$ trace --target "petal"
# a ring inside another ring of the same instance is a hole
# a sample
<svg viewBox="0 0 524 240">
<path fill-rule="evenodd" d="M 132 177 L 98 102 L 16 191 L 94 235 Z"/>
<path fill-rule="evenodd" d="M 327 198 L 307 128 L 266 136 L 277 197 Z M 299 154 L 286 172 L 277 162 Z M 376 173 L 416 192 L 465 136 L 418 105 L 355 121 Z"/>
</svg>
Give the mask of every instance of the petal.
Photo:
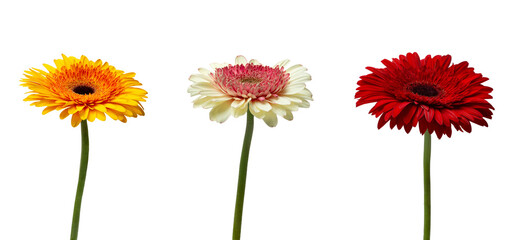
<svg viewBox="0 0 524 240">
<path fill-rule="evenodd" d="M 60 114 L 60 119 L 64 119 L 68 116 L 70 115 L 68 111 L 68 109 L 64 109 Z"/>
<path fill-rule="evenodd" d="M 282 96 L 278 96 L 280 97 L 272 98 L 269 100 L 271 103 L 282 105 L 287 105 L 291 104 L 291 102 L 288 97 Z"/>
<path fill-rule="evenodd" d="M 288 110 L 284 107 L 276 104 L 272 104 L 272 110 L 270 110 L 279 116 L 284 117 L 287 113 Z"/>
<path fill-rule="evenodd" d="M 97 110 L 102 112 L 106 112 L 107 110 L 105 106 L 101 104 L 96 104 L 98 105 L 94 105 L 93 108 Z"/>
<path fill-rule="evenodd" d="M 56 69 L 54 67 L 47 64 L 43 64 L 44 67 L 51 73 L 53 73 Z"/>
<path fill-rule="evenodd" d="M 295 65 L 287 69 L 286 68 L 286 72 L 292 74 L 296 74 L 307 71 L 307 68 L 306 68 L 300 64 L 296 64 L 298 65 Z"/>
<path fill-rule="evenodd" d="M 93 122 L 96 118 L 98 111 L 96 110 L 90 110 L 88 114 L 88 118 L 87 116 L 88 121 Z"/>
<path fill-rule="evenodd" d="M 204 82 L 210 82 L 213 80 L 208 76 L 210 75 L 198 74 L 194 74 L 189 77 L 189 80 L 195 83 Z"/>
<path fill-rule="evenodd" d="M 303 83 L 312 80 L 311 75 L 306 73 L 307 74 L 293 74 L 290 76 L 289 83 L 295 83 L 295 82 L 299 83 Z"/>
<path fill-rule="evenodd" d="M 217 68 L 221 68 L 225 67 L 229 65 L 228 63 L 214 63 L 210 64 L 210 65 L 213 71 L 217 69 Z"/>
<path fill-rule="evenodd" d="M 271 127 L 275 127 L 276 126 L 278 122 L 278 118 L 277 118 L 276 114 L 270 111 L 270 112 L 265 113 L 263 119 L 266 124 Z"/>
<path fill-rule="evenodd" d="M 237 99 L 233 101 L 231 105 L 233 108 L 237 108 L 242 107 L 248 102 L 246 99 Z"/>
<path fill-rule="evenodd" d="M 208 70 L 209 69 L 203 68 L 199 68 L 198 71 L 203 74 L 206 75 L 208 75 L 212 72 Z"/>
<path fill-rule="evenodd" d="M 283 118 L 290 121 L 293 120 L 293 115 L 291 111 L 286 111 L 286 115 L 283 116 Z"/>
<path fill-rule="evenodd" d="M 272 108 L 270 103 L 265 101 L 254 101 L 256 102 L 252 102 L 253 106 L 258 113 L 258 111 L 256 110 L 267 112 L 271 110 L 271 108 Z"/>
<path fill-rule="evenodd" d="M 89 114 L 89 108 L 85 108 L 83 111 L 79 112 L 79 113 L 81 120 L 86 120 Z"/>
<path fill-rule="evenodd" d="M 106 119 L 106 115 L 102 112 L 98 111 L 94 111 L 96 112 L 96 118 L 100 119 L 98 120 L 105 121 Z"/>
<path fill-rule="evenodd" d="M 284 60 L 280 61 L 275 64 L 275 68 L 277 66 L 279 66 L 286 68 L 284 67 L 291 61 L 287 59 Z"/>
<path fill-rule="evenodd" d="M 231 106 L 231 101 L 226 101 L 216 106 L 209 112 L 210 120 L 215 121 L 221 123 L 225 122 L 233 112 Z"/>
<path fill-rule="evenodd" d="M 255 59 L 253 59 L 248 62 L 255 65 L 261 65 L 259 61 Z"/>
<path fill-rule="evenodd" d="M 309 108 L 310 107 L 310 103 L 308 101 L 304 101 L 297 106 L 304 108 Z"/>
<path fill-rule="evenodd" d="M 68 112 L 69 114 L 73 114 L 77 112 L 78 112 L 78 111 L 76 107 L 77 106 L 70 106 L 72 107 L 68 108 Z"/>
<path fill-rule="evenodd" d="M 115 104 L 107 103 L 103 105 L 106 106 L 104 107 L 115 110 L 119 112 L 125 112 L 126 110 L 123 106 Z"/>
<path fill-rule="evenodd" d="M 247 60 L 244 56 L 240 55 L 238 56 L 237 56 L 235 60 L 235 64 L 246 64 L 247 62 Z"/>
<path fill-rule="evenodd" d="M 233 108 L 233 116 L 236 118 L 241 116 L 245 114 L 246 114 L 248 108 L 248 104 L 246 104 L 242 107 L 237 108 Z"/>
<path fill-rule="evenodd" d="M 118 120 L 119 117 L 118 116 L 116 113 L 117 113 L 116 111 L 109 109 L 107 109 L 106 114 L 111 118 L 114 120 Z"/>
<path fill-rule="evenodd" d="M 285 95 L 291 95 L 296 94 L 300 92 L 304 89 L 305 89 L 305 84 L 303 83 L 299 83 L 295 84 L 291 84 L 285 87 L 282 94 Z"/>
<path fill-rule="evenodd" d="M 77 127 L 80 123 L 81 121 L 79 113 L 78 112 L 74 114 L 73 113 L 71 120 L 71 124 L 73 127 Z"/>
<path fill-rule="evenodd" d="M 128 99 L 124 98 L 117 98 L 111 101 L 113 103 L 129 105 L 134 106 L 138 106 L 138 101 Z"/>
<path fill-rule="evenodd" d="M 44 115 L 50 112 L 51 111 L 55 110 L 57 107 L 58 106 L 49 106 L 45 108 L 42 113 Z"/>
</svg>

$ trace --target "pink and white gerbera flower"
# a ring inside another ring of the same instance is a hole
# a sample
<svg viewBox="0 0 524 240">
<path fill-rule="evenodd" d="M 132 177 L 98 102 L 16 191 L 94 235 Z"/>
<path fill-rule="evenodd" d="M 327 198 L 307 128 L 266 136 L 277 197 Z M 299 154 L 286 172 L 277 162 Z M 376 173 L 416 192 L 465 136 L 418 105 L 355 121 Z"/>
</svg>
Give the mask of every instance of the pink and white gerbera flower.
<svg viewBox="0 0 524 240">
<path fill-rule="evenodd" d="M 278 121 L 277 115 L 289 120 L 293 119 L 292 111 L 296 111 L 299 107 L 308 108 L 312 99 L 312 94 L 306 87 L 305 82 L 310 81 L 311 77 L 307 72 L 306 68 L 299 64 L 286 68 L 289 60 L 280 61 L 273 67 L 262 65 L 256 60 L 247 61 L 244 56 L 237 56 L 234 65 L 223 63 L 217 63 L 211 64 L 211 71 L 203 68 L 198 68 L 199 74 L 192 74 L 189 79 L 193 83 L 187 91 L 193 96 L 199 95 L 194 101 L 194 107 L 213 108 L 210 112 L 210 120 L 222 123 L 228 119 L 230 115 L 237 117 L 245 114 L 248 109 L 256 117 L 262 119 L 270 127 L 276 126 Z"/>
</svg>

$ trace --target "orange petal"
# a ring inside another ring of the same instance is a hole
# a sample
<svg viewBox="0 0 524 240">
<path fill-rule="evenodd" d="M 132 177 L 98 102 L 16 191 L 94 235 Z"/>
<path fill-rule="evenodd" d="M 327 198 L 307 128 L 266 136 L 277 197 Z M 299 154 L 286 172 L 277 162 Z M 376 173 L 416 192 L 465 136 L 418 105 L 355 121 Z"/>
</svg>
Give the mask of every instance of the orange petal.
<svg viewBox="0 0 524 240">
<path fill-rule="evenodd" d="M 55 106 L 48 106 L 50 107 L 46 107 L 43 111 L 42 114 L 44 115 L 50 112 L 51 111 L 55 110 L 57 107 Z"/>
<path fill-rule="evenodd" d="M 103 112 L 97 111 L 96 112 L 96 116 L 99 120 L 104 121 L 106 120 L 106 116 Z"/>
<path fill-rule="evenodd" d="M 71 120 L 71 124 L 73 127 L 77 127 L 80 124 L 81 120 L 79 114 L 80 113 L 75 113 L 74 115 L 73 113 Z"/>
<path fill-rule="evenodd" d="M 70 115 L 68 111 L 68 109 L 63 110 L 60 114 L 60 119 L 64 119 L 68 116 Z"/>
<path fill-rule="evenodd" d="M 95 110 L 90 110 L 88 114 L 88 118 L 87 116 L 88 121 L 92 122 L 96 119 L 97 113 L 99 111 Z"/>
</svg>

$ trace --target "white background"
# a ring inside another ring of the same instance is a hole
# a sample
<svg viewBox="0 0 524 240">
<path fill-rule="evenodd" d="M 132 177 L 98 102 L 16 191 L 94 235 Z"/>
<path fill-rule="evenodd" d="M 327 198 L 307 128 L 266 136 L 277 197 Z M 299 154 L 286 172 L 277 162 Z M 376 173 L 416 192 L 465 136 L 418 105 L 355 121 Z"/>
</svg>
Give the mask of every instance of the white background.
<svg viewBox="0 0 524 240">
<path fill-rule="evenodd" d="M 188 91 L 188 76 L 212 62 L 233 62 L 235 56 L 241 54 L 269 65 L 286 58 L 306 66 L 314 79 L 306 86 L 314 93 L 311 108 L 299 110 L 291 123 L 281 118 L 277 127 L 270 128 L 256 118 L 249 166 L 242 233 L 242 240 L 402 240 L 421 239 L 423 230 L 422 137 L 419 133 L 376 128 L 377 119 L 368 114 L 371 104 L 356 108 L 354 96 L 359 76 L 367 74 L 366 66 L 382 67 L 381 60 L 416 51 L 421 55 L 452 54 L 454 63 L 468 61 L 472 67 L 490 79 L 485 85 L 494 88 L 492 104 L 496 109 L 488 128 L 474 126 L 471 134 L 454 132 L 452 138 L 433 139 L 432 171 L 433 203 L 432 240 L 524 240 L 524 178 L 522 112 L 524 38 L 522 24 L 524 16 L 518 1 L 364 1 L 323 1 L 3 1 L 0 5 L 0 88 L 1 92 L 0 143 L 0 240 L 68 240 L 77 180 L 80 152 L 80 128 L 71 128 L 69 119 L 60 120 L 56 111 L 42 117 L 41 110 L 22 100 L 27 89 L 19 86 L 24 70 L 52 62 L 62 54 L 106 61 L 118 69 L 137 73 L 136 78 L 149 93 L 145 105 L 146 116 L 130 120 L 125 124 L 111 120 L 89 123 L 91 148 L 79 235 L 80 240 L 127 240 L 160 239 L 183 240 L 219 240 L 231 238 L 239 159 L 246 116 L 220 124 L 209 121 L 209 110 L 193 109 Z"/>
</svg>

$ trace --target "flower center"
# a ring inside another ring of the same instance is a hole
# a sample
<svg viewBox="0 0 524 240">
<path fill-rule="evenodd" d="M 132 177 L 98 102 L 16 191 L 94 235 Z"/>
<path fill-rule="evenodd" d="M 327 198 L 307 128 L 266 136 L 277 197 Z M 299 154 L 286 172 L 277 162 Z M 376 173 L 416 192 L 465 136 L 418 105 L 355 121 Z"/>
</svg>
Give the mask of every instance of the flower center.
<svg viewBox="0 0 524 240">
<path fill-rule="evenodd" d="M 221 68 L 216 69 L 215 72 L 210 74 L 218 88 L 219 88 L 225 93 L 231 96 L 241 98 L 254 98 L 263 99 L 275 96 L 285 87 L 291 75 L 285 71 L 283 67 L 278 66 L 273 68 L 268 66 L 249 64 L 243 64 L 231 65 Z"/>
<path fill-rule="evenodd" d="M 432 97 L 437 96 L 439 93 L 439 91 L 435 86 L 423 83 L 414 83 L 408 88 L 411 92 L 421 96 Z"/>
<path fill-rule="evenodd" d="M 73 92 L 78 93 L 76 94 L 84 95 L 93 94 L 95 92 L 94 88 L 88 86 L 84 86 L 80 85 L 82 86 L 77 86 L 73 88 Z"/>
<path fill-rule="evenodd" d="M 238 81 L 242 83 L 246 83 L 255 84 L 261 82 L 262 80 L 257 78 L 251 77 L 245 77 L 247 78 L 242 78 L 238 80 Z"/>
</svg>

